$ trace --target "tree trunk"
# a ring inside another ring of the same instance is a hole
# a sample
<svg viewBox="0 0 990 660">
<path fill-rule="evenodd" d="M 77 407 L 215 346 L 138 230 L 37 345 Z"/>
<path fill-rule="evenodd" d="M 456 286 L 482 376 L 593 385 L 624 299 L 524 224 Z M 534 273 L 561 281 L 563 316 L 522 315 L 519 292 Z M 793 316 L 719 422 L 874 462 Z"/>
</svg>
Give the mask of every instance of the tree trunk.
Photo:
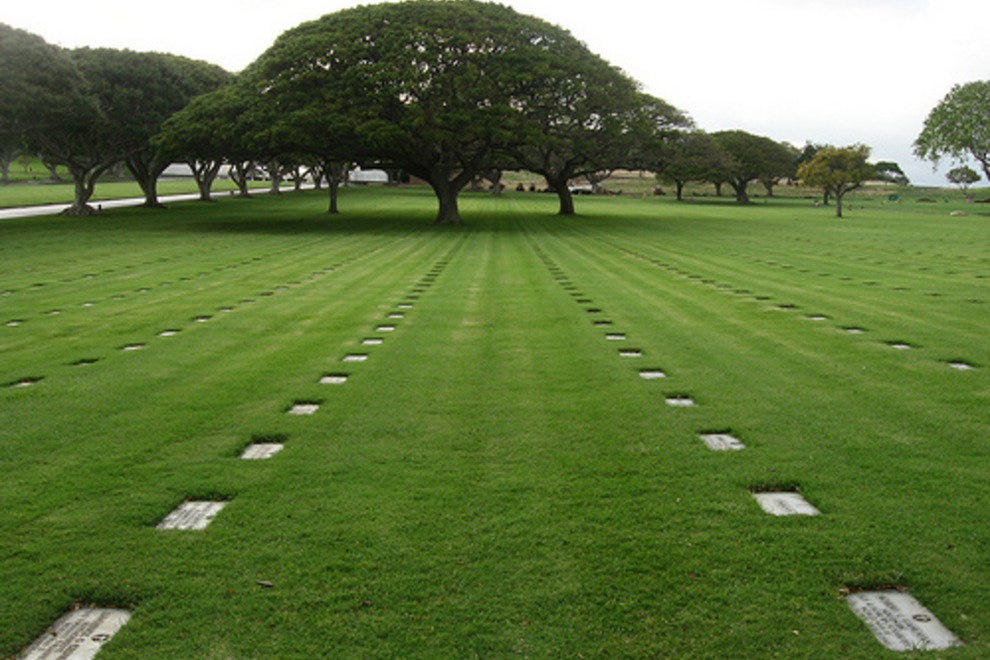
<svg viewBox="0 0 990 660">
<path fill-rule="evenodd" d="M 722 197 L 722 188 L 723 182 L 714 182 L 714 184 L 716 192 L 716 196 L 718 197 Z"/>
<path fill-rule="evenodd" d="M 683 193 L 684 181 L 674 179 L 676 190 L 676 197 L 677 201 L 683 201 Z"/>
<path fill-rule="evenodd" d="M 9 184 L 9 172 L 11 160 L 6 158 L 0 158 L 0 183 L 5 184 Z"/>
<path fill-rule="evenodd" d="M 281 176 L 281 168 L 277 160 L 271 160 L 267 166 L 271 182 L 270 189 L 270 194 L 275 195 L 281 194 L 280 188 Z"/>
<path fill-rule="evenodd" d="M 573 196 L 568 186 L 569 177 L 558 177 L 553 179 L 547 177 L 547 182 L 550 187 L 554 189 L 558 196 L 559 204 L 559 208 L 558 215 L 565 216 L 574 216 L 576 214 Z"/>
<path fill-rule="evenodd" d="M 767 193 L 767 197 L 773 198 L 773 189 L 774 183 L 769 181 L 762 181 L 761 183 L 765 188 Z"/>
<path fill-rule="evenodd" d="M 192 171 L 198 187 L 200 195 L 200 201 L 211 202 L 211 189 L 214 181 L 219 171 L 222 161 L 218 160 L 207 160 L 203 161 L 193 160 L 187 162 Z"/>
<path fill-rule="evenodd" d="M 248 174 L 254 167 L 253 161 L 235 161 L 231 166 L 229 173 L 230 178 L 238 188 L 240 197 L 250 197 L 248 186 Z"/>
<path fill-rule="evenodd" d="M 736 194 L 736 199 L 737 203 L 744 204 L 749 203 L 750 200 L 747 193 L 747 187 L 748 181 L 740 180 L 729 181 Z"/>
<path fill-rule="evenodd" d="M 459 212 L 458 203 L 458 194 L 460 190 L 470 177 L 459 185 L 454 181 L 449 180 L 446 173 L 442 173 L 432 176 L 430 184 L 435 193 L 439 204 L 438 212 L 434 224 L 460 226 L 464 224 Z"/>
<path fill-rule="evenodd" d="M 57 171 L 57 164 L 56 164 L 42 158 L 42 163 L 44 167 L 48 170 L 50 177 L 49 176 L 50 181 L 54 182 L 58 182 L 62 181 L 62 180 Z"/>
<path fill-rule="evenodd" d="M 842 218 L 842 201 L 844 192 L 840 189 L 835 190 L 836 208 L 836 218 Z"/>
<path fill-rule="evenodd" d="M 98 211 L 88 204 L 94 192 L 97 179 L 110 166 L 109 164 L 87 168 L 79 165 L 69 167 L 74 183 L 74 200 L 71 206 L 62 211 L 62 215 L 83 217 L 95 215 Z"/>
<path fill-rule="evenodd" d="M 147 159 L 139 155 L 126 159 L 125 165 L 127 169 L 140 186 L 145 197 L 145 201 L 142 206 L 146 208 L 166 208 L 158 201 L 157 184 L 161 173 L 165 168 L 160 166 L 154 158 Z"/>
</svg>

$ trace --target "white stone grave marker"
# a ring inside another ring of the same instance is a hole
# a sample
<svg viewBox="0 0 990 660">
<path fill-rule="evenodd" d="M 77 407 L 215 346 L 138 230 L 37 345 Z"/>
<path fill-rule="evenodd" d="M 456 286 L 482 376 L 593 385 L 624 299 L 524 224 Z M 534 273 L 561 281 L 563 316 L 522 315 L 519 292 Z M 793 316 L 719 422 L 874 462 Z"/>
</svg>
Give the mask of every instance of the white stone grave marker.
<svg viewBox="0 0 990 660">
<path fill-rule="evenodd" d="M 803 498 L 800 493 L 788 491 L 782 492 L 754 492 L 753 496 L 765 512 L 771 515 L 778 516 L 800 515 L 815 516 L 821 514 L 818 510 Z"/>
<path fill-rule="evenodd" d="M 689 397 L 683 396 L 676 397 L 669 397 L 665 399 L 666 405 L 674 407 L 691 407 L 695 406 L 694 400 Z"/>
<path fill-rule="evenodd" d="M 396 330 L 395 326 L 389 325 L 381 325 L 376 327 L 376 332 L 392 332 Z"/>
<path fill-rule="evenodd" d="M 961 641 L 939 621 L 930 611 L 925 608 L 910 594 L 892 590 L 871 592 L 850 593 L 846 598 L 850 607 L 867 625 L 878 640 L 887 648 L 894 651 L 937 650 L 963 645 Z"/>
<path fill-rule="evenodd" d="M 128 610 L 97 608 L 82 608 L 67 613 L 60 618 L 22 653 L 23 660 L 42 660 L 62 658 L 73 660 L 89 660 L 94 658 L 104 644 L 108 641 L 129 621 L 131 614 Z"/>
<path fill-rule="evenodd" d="M 220 511 L 226 506 L 227 502 L 223 501 L 185 501 L 169 514 L 157 525 L 156 529 L 163 530 L 203 530 L 209 525 Z"/>
<path fill-rule="evenodd" d="M 384 342 L 382 338 L 367 338 L 362 341 L 362 345 L 370 345 L 368 346 L 376 345 L 380 345 Z"/>
<path fill-rule="evenodd" d="M 404 318 L 404 314 L 400 312 L 393 312 L 388 315 L 388 318 L 393 319 L 400 319 Z"/>
<path fill-rule="evenodd" d="M 32 386 L 36 384 L 40 379 L 36 378 L 26 378 L 11 384 L 10 387 L 15 388 L 24 388 Z"/>
<path fill-rule="evenodd" d="M 414 306 L 410 303 L 404 303 L 397 305 L 398 309 L 402 309 L 407 310 L 412 308 Z"/>
<path fill-rule="evenodd" d="M 648 380 L 655 379 L 666 378 L 666 375 L 663 371 L 654 369 L 644 369 L 639 372 L 640 377 Z"/>
<path fill-rule="evenodd" d="M 610 333 L 606 335 L 606 339 L 612 341 L 621 341 L 626 339 L 626 335 L 622 333 Z"/>
<path fill-rule="evenodd" d="M 725 433 L 708 433 L 698 435 L 710 450 L 717 451 L 741 450 L 745 447 L 743 443 L 732 435 Z"/>
<path fill-rule="evenodd" d="M 144 344 L 130 344 L 125 346 L 120 350 L 127 351 L 135 351 L 140 350 L 144 348 Z"/>
<path fill-rule="evenodd" d="M 157 334 L 160 337 L 170 337 L 174 336 L 178 334 L 178 330 L 168 329 L 169 330 L 164 330 Z"/>
<path fill-rule="evenodd" d="M 889 344 L 890 347 L 896 350 L 910 350 L 912 347 L 908 344 L 900 342 L 894 342 Z"/>
<path fill-rule="evenodd" d="M 16 327 L 22 324 L 22 321 L 18 320 L 10 320 L 12 321 L 8 321 L 5 325 L 8 327 Z"/>
<path fill-rule="evenodd" d="M 210 320 L 211 316 L 199 316 L 194 319 L 195 322 L 200 323 L 204 323 Z"/>
<path fill-rule="evenodd" d="M 949 366 L 954 369 L 962 371 L 967 371 L 975 369 L 975 367 L 968 363 L 960 361 L 952 361 L 954 362 L 949 362 Z"/>
<path fill-rule="evenodd" d="M 337 385 L 346 383 L 348 376 L 343 374 L 330 374 L 320 377 L 319 384 Z"/>
<path fill-rule="evenodd" d="M 365 362 L 368 358 L 368 354 L 349 354 L 343 358 L 342 362 Z"/>
<path fill-rule="evenodd" d="M 829 317 L 822 315 L 810 315 L 812 316 L 808 316 L 808 319 L 812 321 L 827 321 Z"/>
<path fill-rule="evenodd" d="M 636 357 L 641 357 L 643 353 L 639 350 L 635 349 L 629 349 L 627 350 L 620 350 L 619 353 L 621 357 L 627 357 L 631 358 Z"/>
<path fill-rule="evenodd" d="M 282 450 L 285 446 L 281 443 L 267 442 L 255 442 L 248 445 L 244 450 L 240 457 L 241 459 L 250 460 L 262 460 L 269 459 Z"/>
<path fill-rule="evenodd" d="M 320 404 L 310 403 L 294 403 L 287 412 L 287 414 L 294 415 L 312 415 L 320 408 Z"/>
<path fill-rule="evenodd" d="M 848 327 L 850 328 L 845 328 L 845 331 L 850 334 L 864 334 L 865 332 L 866 331 L 862 328 L 856 327 Z"/>
<path fill-rule="evenodd" d="M 87 308 L 93 307 L 94 303 L 90 302 L 84 302 L 83 304 L 82 302 L 82 307 Z"/>
</svg>

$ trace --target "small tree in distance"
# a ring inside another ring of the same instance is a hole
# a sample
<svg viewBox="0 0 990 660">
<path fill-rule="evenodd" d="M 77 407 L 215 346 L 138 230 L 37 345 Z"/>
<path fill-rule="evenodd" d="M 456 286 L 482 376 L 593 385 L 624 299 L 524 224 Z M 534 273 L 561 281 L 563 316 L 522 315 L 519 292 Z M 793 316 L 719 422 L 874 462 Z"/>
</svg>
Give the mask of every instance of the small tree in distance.
<svg viewBox="0 0 990 660">
<path fill-rule="evenodd" d="M 842 218 L 842 197 L 848 192 L 858 188 L 875 173 L 874 167 L 867 162 L 870 152 L 870 148 L 860 143 L 846 147 L 822 147 L 811 160 L 800 165 L 797 172 L 798 178 L 804 181 L 806 185 L 820 187 L 836 199 L 836 217 Z"/>
<path fill-rule="evenodd" d="M 947 180 L 951 183 L 958 186 L 965 195 L 969 187 L 980 180 L 980 175 L 974 170 L 967 166 L 960 166 L 950 170 L 946 176 Z"/>
</svg>

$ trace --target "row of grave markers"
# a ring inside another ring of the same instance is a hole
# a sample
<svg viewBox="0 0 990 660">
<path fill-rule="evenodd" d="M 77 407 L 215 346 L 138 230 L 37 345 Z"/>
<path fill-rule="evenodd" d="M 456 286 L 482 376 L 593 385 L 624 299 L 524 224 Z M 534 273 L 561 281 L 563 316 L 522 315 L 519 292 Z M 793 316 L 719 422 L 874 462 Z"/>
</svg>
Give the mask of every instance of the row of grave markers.
<svg viewBox="0 0 990 660">
<path fill-rule="evenodd" d="M 131 612 L 123 609 L 81 606 L 66 613 L 22 652 L 21 658 L 28 660 L 67 658 L 75 660 L 91 659 L 130 620 Z M 165 516 L 155 527 L 159 530 L 201 531 L 206 529 L 227 504 L 227 501 L 185 500 Z M 388 314 L 389 322 L 377 325 L 375 331 L 381 333 L 395 332 L 397 328 L 394 322 L 404 318 L 407 311 L 413 308 L 413 303 L 433 282 L 447 264 L 448 260 L 442 260 L 421 280 L 404 301 L 396 306 L 398 310 Z M 244 460 L 268 460 L 284 449 L 283 436 L 270 437 L 254 437 L 239 456 Z M 311 415 L 319 409 L 320 403 L 296 402 L 285 412 L 292 415 Z M 319 384 L 336 385 L 347 383 L 349 374 L 334 373 L 321 376 Z M 367 353 L 350 353 L 341 358 L 344 363 L 362 362 L 368 359 Z M 381 345 L 384 340 L 380 336 L 362 339 L 362 345 L 371 346 Z M 204 323 L 210 317 L 202 317 Z"/>
<path fill-rule="evenodd" d="M 670 265 L 658 259 L 654 259 L 617 245 L 603 239 L 597 240 L 624 254 L 643 262 L 702 284 L 714 287 L 719 290 L 730 290 L 737 295 L 752 295 L 748 289 L 733 289 L 729 284 L 717 284 L 715 280 L 705 279 L 701 276 Z M 950 358 L 941 362 L 958 371 L 972 371 L 978 366 L 962 358 Z M 914 349 L 919 347 L 901 339 L 882 342 L 895 350 L 905 351 Z M 789 303 L 781 303 L 769 308 L 776 311 L 797 311 L 799 306 Z M 865 334 L 867 329 L 856 326 L 844 326 L 840 329 L 851 335 Z M 804 317 L 811 321 L 822 322 L 830 320 L 828 316 L 821 314 L 810 314 Z M 753 295 L 753 300 L 764 302 L 770 300 L 770 296 L 762 295 Z"/>
<path fill-rule="evenodd" d="M 847 605 L 869 628 L 880 643 L 892 651 L 937 650 L 963 645 L 961 641 L 908 592 L 892 589 L 874 591 L 859 591 L 846 594 Z M 820 511 L 797 491 L 768 491 L 751 493 L 763 511 L 774 516 L 804 515 L 809 516 L 820 516 Z M 558 283 L 575 298 L 579 305 L 589 305 L 593 301 L 579 292 L 561 268 L 539 248 L 533 248 Z M 745 449 L 745 444 L 728 432 L 702 432 L 697 435 L 708 449 L 715 451 L 737 451 Z M 667 396 L 664 401 L 671 407 L 691 407 L 695 405 L 693 399 L 685 394 Z M 639 369 L 639 376 L 647 381 L 666 378 L 667 374 L 659 368 Z M 630 358 L 644 357 L 641 348 L 619 349 L 619 357 Z M 608 332 L 605 336 L 606 341 L 625 341 L 628 335 L 618 332 Z M 596 318 L 593 322 L 594 327 L 610 327 L 614 323 L 610 320 Z M 585 307 L 585 312 L 598 316 L 603 310 L 597 307 Z M 826 320 L 826 317 L 810 317 L 814 320 Z M 961 370 L 967 367 L 951 365 Z"/>
</svg>

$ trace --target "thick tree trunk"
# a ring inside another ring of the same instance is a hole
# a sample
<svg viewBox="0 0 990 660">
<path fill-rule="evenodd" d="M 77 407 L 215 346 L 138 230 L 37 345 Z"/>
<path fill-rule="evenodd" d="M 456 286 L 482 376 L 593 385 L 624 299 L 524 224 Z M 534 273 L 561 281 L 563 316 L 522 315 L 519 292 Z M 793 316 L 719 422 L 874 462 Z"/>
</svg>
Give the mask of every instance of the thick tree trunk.
<svg viewBox="0 0 990 660">
<path fill-rule="evenodd" d="M 736 199 L 737 203 L 744 204 L 749 203 L 750 200 L 747 193 L 747 181 L 729 181 L 736 194 Z"/>
<path fill-rule="evenodd" d="M 97 179 L 110 165 L 106 165 L 89 168 L 78 166 L 69 166 L 74 182 L 74 200 L 71 206 L 62 211 L 62 215 L 83 217 L 95 215 L 98 211 L 88 204 L 94 192 Z"/>
<path fill-rule="evenodd" d="M 716 192 L 716 196 L 718 197 L 722 197 L 722 190 L 723 182 L 715 182 L 714 184 Z"/>
<path fill-rule="evenodd" d="M 576 214 L 573 196 L 568 186 L 568 178 L 556 179 L 552 180 L 548 178 L 547 181 L 548 185 L 554 189 L 557 194 L 559 202 L 559 206 L 558 215 L 565 216 L 573 216 Z"/>
<path fill-rule="evenodd" d="M 678 180 L 675 179 L 676 197 L 677 201 L 683 201 L 683 193 L 684 181 Z"/>
<path fill-rule="evenodd" d="M 5 184 L 9 184 L 9 172 L 11 161 L 6 158 L 0 158 L 0 183 Z"/>
<path fill-rule="evenodd" d="M 458 203 L 458 195 L 460 190 L 470 177 L 466 179 L 458 185 L 457 179 L 451 181 L 445 173 L 440 173 L 431 178 L 430 184 L 437 198 L 439 206 L 434 224 L 460 226 L 464 224 L 459 212 Z"/>
<path fill-rule="evenodd" d="M 270 194 L 275 195 L 281 194 L 280 188 L 281 178 L 281 167 L 277 160 L 271 160 L 267 166 L 271 181 L 270 190 Z"/>
<path fill-rule="evenodd" d="M 195 160 L 187 162 L 192 171 L 198 187 L 201 201 L 212 202 L 211 193 L 212 186 L 222 164 L 221 160 L 212 160 L 200 161 Z"/>
<path fill-rule="evenodd" d="M 773 182 L 763 181 L 762 184 L 765 188 L 767 193 L 767 197 L 773 198 L 773 190 L 774 184 Z"/>
<path fill-rule="evenodd" d="M 158 201 L 157 183 L 161 173 L 164 169 L 154 159 L 146 160 L 139 156 L 126 159 L 126 168 L 139 185 L 145 197 L 145 201 L 142 206 L 148 208 L 166 208 Z"/>
</svg>

